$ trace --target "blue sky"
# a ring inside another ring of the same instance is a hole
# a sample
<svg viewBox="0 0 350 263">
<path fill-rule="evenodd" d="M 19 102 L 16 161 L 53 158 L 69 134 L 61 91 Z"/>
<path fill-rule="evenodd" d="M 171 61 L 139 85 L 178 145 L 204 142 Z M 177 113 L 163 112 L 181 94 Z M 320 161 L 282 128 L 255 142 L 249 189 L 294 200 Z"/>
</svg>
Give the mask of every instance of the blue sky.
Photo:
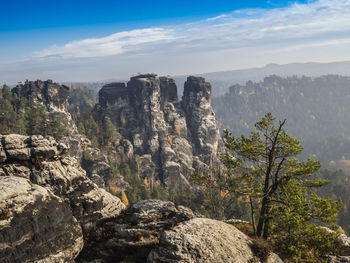
<svg viewBox="0 0 350 263">
<path fill-rule="evenodd" d="M 110 78 L 123 78 L 137 72 L 152 71 L 162 73 L 177 74 L 206 72 L 259 66 L 270 63 L 281 63 L 315 61 L 321 62 L 350 59 L 348 46 L 350 42 L 350 0 L 284 1 L 280 0 L 260 1 L 247 0 L 243 1 L 208 1 L 202 0 L 188 1 L 137 1 L 45 0 L 0 0 L 1 15 L 0 22 L 0 82 L 15 82 L 28 78 L 52 78 L 58 81 L 89 81 Z"/>
<path fill-rule="evenodd" d="M 245 8 L 273 8 L 287 6 L 294 2 L 282 0 L 273 0 L 269 1 L 259 0 L 232 1 L 180 0 L 175 1 L 165 0 L 149 1 L 89 0 L 1 0 L 0 37 L 0 57 L 7 59 L 19 58 L 33 51 L 52 45 L 64 44 L 66 42 L 85 38 L 100 37 L 120 31 L 162 25 L 162 26 L 194 21 Z M 298 1 L 302 3 L 307 1 Z"/>
</svg>

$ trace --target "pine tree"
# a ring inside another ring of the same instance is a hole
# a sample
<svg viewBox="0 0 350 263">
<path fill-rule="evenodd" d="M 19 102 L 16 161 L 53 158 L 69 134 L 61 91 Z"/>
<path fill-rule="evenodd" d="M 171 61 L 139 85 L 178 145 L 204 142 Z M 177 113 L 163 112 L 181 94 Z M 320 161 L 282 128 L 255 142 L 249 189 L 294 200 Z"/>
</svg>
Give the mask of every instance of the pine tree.
<svg viewBox="0 0 350 263">
<path fill-rule="evenodd" d="M 68 129 L 67 130 L 68 125 L 68 121 L 66 116 L 65 115 L 65 114 L 57 112 L 54 112 L 49 114 L 49 120 L 46 131 L 46 134 L 52 136 L 56 139 L 58 140 L 67 135 Z"/>
<path fill-rule="evenodd" d="M 47 119 L 46 108 L 42 105 L 33 103 L 32 105 L 27 107 L 26 110 L 26 116 L 25 116 L 27 123 L 27 134 L 30 135 L 38 134 L 45 135 L 47 134 L 46 127 L 47 129 Z"/>
<path fill-rule="evenodd" d="M 114 125 L 111 120 L 110 117 L 105 117 L 104 121 L 103 138 L 103 144 L 106 146 L 110 144 L 116 143 L 119 140 L 120 136 Z"/>
<path fill-rule="evenodd" d="M 305 229 L 311 229 L 314 235 L 310 235 L 303 239 L 301 245 L 296 247 L 294 252 L 299 254 L 308 249 L 316 254 L 319 249 L 318 243 L 311 237 L 317 238 L 323 230 L 314 224 L 316 222 L 331 226 L 335 225 L 337 218 L 337 214 L 342 205 L 341 200 L 333 202 L 329 199 L 321 198 L 314 193 L 313 188 L 324 186 L 328 182 L 319 179 L 315 180 L 311 177 L 321 166 L 320 162 L 313 159 L 309 159 L 305 161 L 299 161 L 296 157 L 303 149 L 298 140 L 288 135 L 284 129 L 285 120 L 275 126 L 275 118 L 269 113 L 254 125 L 257 130 L 252 132 L 249 137 L 243 136 L 236 138 L 225 130 L 225 141 L 228 152 L 223 156 L 223 161 L 227 168 L 228 183 L 236 193 L 249 197 L 252 222 L 256 235 L 265 238 L 278 236 L 281 243 L 287 240 L 292 236 L 280 234 L 285 229 L 293 229 L 293 233 L 298 233 L 299 239 Z M 307 246 L 306 242 L 314 244 L 312 248 Z M 255 219 L 257 219 L 257 224 L 255 229 Z"/>
</svg>

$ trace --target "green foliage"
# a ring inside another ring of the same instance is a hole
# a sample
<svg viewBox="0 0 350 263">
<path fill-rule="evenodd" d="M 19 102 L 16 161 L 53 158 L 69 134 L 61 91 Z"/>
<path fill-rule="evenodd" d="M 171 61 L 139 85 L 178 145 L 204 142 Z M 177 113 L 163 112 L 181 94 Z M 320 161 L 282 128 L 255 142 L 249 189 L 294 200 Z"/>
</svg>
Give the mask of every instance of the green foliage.
<svg viewBox="0 0 350 263">
<path fill-rule="evenodd" d="M 110 177 L 115 177 L 119 175 L 119 174 L 123 176 L 124 180 L 129 184 L 126 194 L 128 198 L 129 204 L 131 205 L 139 201 L 149 199 L 153 199 L 168 200 L 168 194 L 166 190 L 163 186 L 159 185 L 155 185 L 151 186 L 145 184 L 143 179 L 139 176 L 136 163 L 132 161 L 130 164 L 126 163 L 120 163 L 117 169 L 116 166 L 112 166 L 111 173 Z"/>
<path fill-rule="evenodd" d="M 317 258 L 332 251 L 336 236 L 332 234 L 326 235 L 322 229 L 315 223 L 335 227 L 337 219 L 337 214 L 342 205 L 340 200 L 333 202 L 329 199 L 320 197 L 315 193 L 314 188 L 324 186 L 326 181 L 313 178 L 312 175 L 320 169 L 320 162 L 313 159 L 302 161 L 295 158 L 303 149 L 298 140 L 288 135 L 284 130 L 285 121 L 281 122 L 276 126 L 274 117 L 269 113 L 255 124 L 256 130 L 247 137 L 243 135 L 237 138 L 233 137 L 228 131 L 224 132 L 227 151 L 221 159 L 227 168 L 227 183 L 234 194 L 244 196 L 249 201 L 251 210 L 251 220 L 256 236 L 268 239 L 279 249 L 286 252 L 285 256 L 291 258 L 305 258 L 311 256 Z"/>
<path fill-rule="evenodd" d="M 82 87 L 77 87 L 79 88 L 73 88 L 70 93 L 69 100 L 68 98 L 69 107 L 68 109 L 75 120 L 78 116 L 83 115 L 87 112 L 91 111 L 97 101 L 97 96 L 96 92 L 86 87 L 80 88 Z"/>
<path fill-rule="evenodd" d="M 201 186 L 201 188 L 194 191 L 190 189 L 184 189 L 183 192 L 179 192 L 178 194 L 181 198 L 191 193 L 192 197 L 188 200 L 186 205 L 208 217 L 221 220 L 228 219 L 233 217 L 248 220 L 247 213 L 249 209 L 246 202 L 238 199 L 236 195 L 229 191 L 227 180 L 223 175 L 214 170 L 213 171 L 216 175 L 215 177 L 211 175 L 203 175 L 196 173 L 191 176 L 192 181 L 196 184 Z M 184 201 L 180 199 L 180 204 L 184 203 Z"/>
<path fill-rule="evenodd" d="M 120 138 L 120 135 L 111 120 L 110 117 L 105 117 L 103 124 L 103 128 L 102 145 L 107 146 L 107 145 L 116 143 Z"/>
<path fill-rule="evenodd" d="M 32 135 L 39 134 L 45 135 L 46 133 L 45 131 L 47 127 L 47 121 L 48 123 L 47 117 L 46 110 L 45 106 L 37 104 L 32 104 L 26 108 L 26 114 L 27 127 L 26 132 L 28 135 Z"/>
<path fill-rule="evenodd" d="M 84 150 L 83 153 L 83 160 L 89 162 L 89 161 L 93 161 L 93 157 L 90 152 L 89 150 Z"/>
<path fill-rule="evenodd" d="M 336 241 L 338 234 L 329 232 L 315 223 L 322 224 L 326 224 L 336 230 L 337 213 L 342 206 L 342 201 L 337 201 L 333 203 L 328 199 L 322 198 L 311 192 L 309 196 L 307 186 L 302 182 L 291 180 L 282 185 L 278 194 L 280 200 L 283 200 L 283 204 L 273 206 L 269 215 L 273 218 L 271 233 L 271 240 L 275 247 L 284 257 L 291 258 L 308 258 L 313 257 L 313 261 L 329 253 L 336 253 Z"/>
<path fill-rule="evenodd" d="M 53 112 L 48 115 L 48 123 L 46 128 L 43 132 L 43 134 L 46 134 L 52 136 L 57 139 L 59 140 L 63 137 L 68 135 L 68 131 L 67 129 L 68 125 L 68 121 L 67 116 L 63 113 L 57 112 Z"/>
<path fill-rule="evenodd" d="M 23 112 L 16 112 L 16 106 L 20 101 L 17 96 L 13 95 L 9 87 L 5 85 L 1 89 L 0 112 L 0 134 L 6 134 L 13 133 L 24 134 L 26 130 L 26 120 Z"/>
<path fill-rule="evenodd" d="M 344 205 L 340 212 L 338 216 L 338 222 L 349 236 L 350 232 L 350 225 L 349 220 L 350 216 L 350 212 L 348 208 L 350 208 L 350 182 L 349 178 L 350 176 L 341 170 L 334 171 L 326 170 L 322 170 L 316 174 L 316 179 L 328 182 L 331 182 L 322 187 L 316 189 L 316 193 L 321 196 L 322 196 L 336 200 L 339 198 L 343 201 Z"/>
<path fill-rule="evenodd" d="M 98 124 L 95 120 L 94 117 L 91 112 L 88 112 L 78 117 L 77 122 L 78 131 L 79 133 L 84 135 L 91 140 L 92 144 L 94 147 L 98 147 L 99 143 L 98 137 L 99 139 L 100 135 L 100 129 Z"/>
<path fill-rule="evenodd" d="M 45 106 L 40 104 L 35 103 L 26 98 L 20 98 L 15 94 L 11 92 L 11 91 L 5 84 L 1 90 L 0 111 L 0 133 L 3 134 L 15 133 L 19 134 L 30 135 L 40 134 L 45 136 L 49 135 L 59 139 L 67 134 L 68 121 L 65 115 L 58 112 L 48 113 Z"/>
</svg>

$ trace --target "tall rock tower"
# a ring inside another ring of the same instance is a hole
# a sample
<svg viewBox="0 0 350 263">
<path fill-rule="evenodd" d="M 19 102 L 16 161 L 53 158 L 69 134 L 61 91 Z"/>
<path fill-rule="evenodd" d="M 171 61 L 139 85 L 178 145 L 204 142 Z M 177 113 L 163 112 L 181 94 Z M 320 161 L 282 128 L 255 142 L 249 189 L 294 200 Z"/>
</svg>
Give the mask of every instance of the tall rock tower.
<svg viewBox="0 0 350 263">
<path fill-rule="evenodd" d="M 166 77 L 158 77 L 153 74 L 133 76 L 128 83 L 113 83 L 105 85 L 99 92 L 99 102 L 96 106 L 95 110 L 101 120 L 108 115 L 122 136 L 132 144 L 134 157 L 138 160 L 140 177 L 148 177 L 150 183 L 159 180 L 167 185 L 178 184 L 189 185 L 189 178 L 194 171 L 206 173 L 210 167 L 219 165 L 218 154 L 221 150 L 222 144 L 216 119 L 210 104 L 211 100 L 211 85 L 202 78 L 191 76 L 186 80 L 182 101 L 178 101 L 177 88 L 173 79 Z"/>
</svg>

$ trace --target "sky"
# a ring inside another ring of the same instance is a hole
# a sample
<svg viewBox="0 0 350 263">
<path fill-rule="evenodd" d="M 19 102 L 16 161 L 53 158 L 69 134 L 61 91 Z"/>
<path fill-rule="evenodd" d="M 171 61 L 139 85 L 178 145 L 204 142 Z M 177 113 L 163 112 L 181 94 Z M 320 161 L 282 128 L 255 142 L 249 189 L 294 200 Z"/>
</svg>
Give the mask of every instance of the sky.
<svg viewBox="0 0 350 263">
<path fill-rule="evenodd" d="M 56 81 L 96 81 L 110 79 L 125 79 L 140 72 L 151 72 L 163 75 L 182 75 L 257 67 L 272 63 L 283 64 L 297 62 L 326 62 L 350 60 L 350 0 L 325 0 L 293 1 L 273 0 L 217 1 L 195 0 L 160 1 L 78 0 L 0 0 L 0 83 L 12 84 L 27 79 L 52 79 Z"/>
</svg>

